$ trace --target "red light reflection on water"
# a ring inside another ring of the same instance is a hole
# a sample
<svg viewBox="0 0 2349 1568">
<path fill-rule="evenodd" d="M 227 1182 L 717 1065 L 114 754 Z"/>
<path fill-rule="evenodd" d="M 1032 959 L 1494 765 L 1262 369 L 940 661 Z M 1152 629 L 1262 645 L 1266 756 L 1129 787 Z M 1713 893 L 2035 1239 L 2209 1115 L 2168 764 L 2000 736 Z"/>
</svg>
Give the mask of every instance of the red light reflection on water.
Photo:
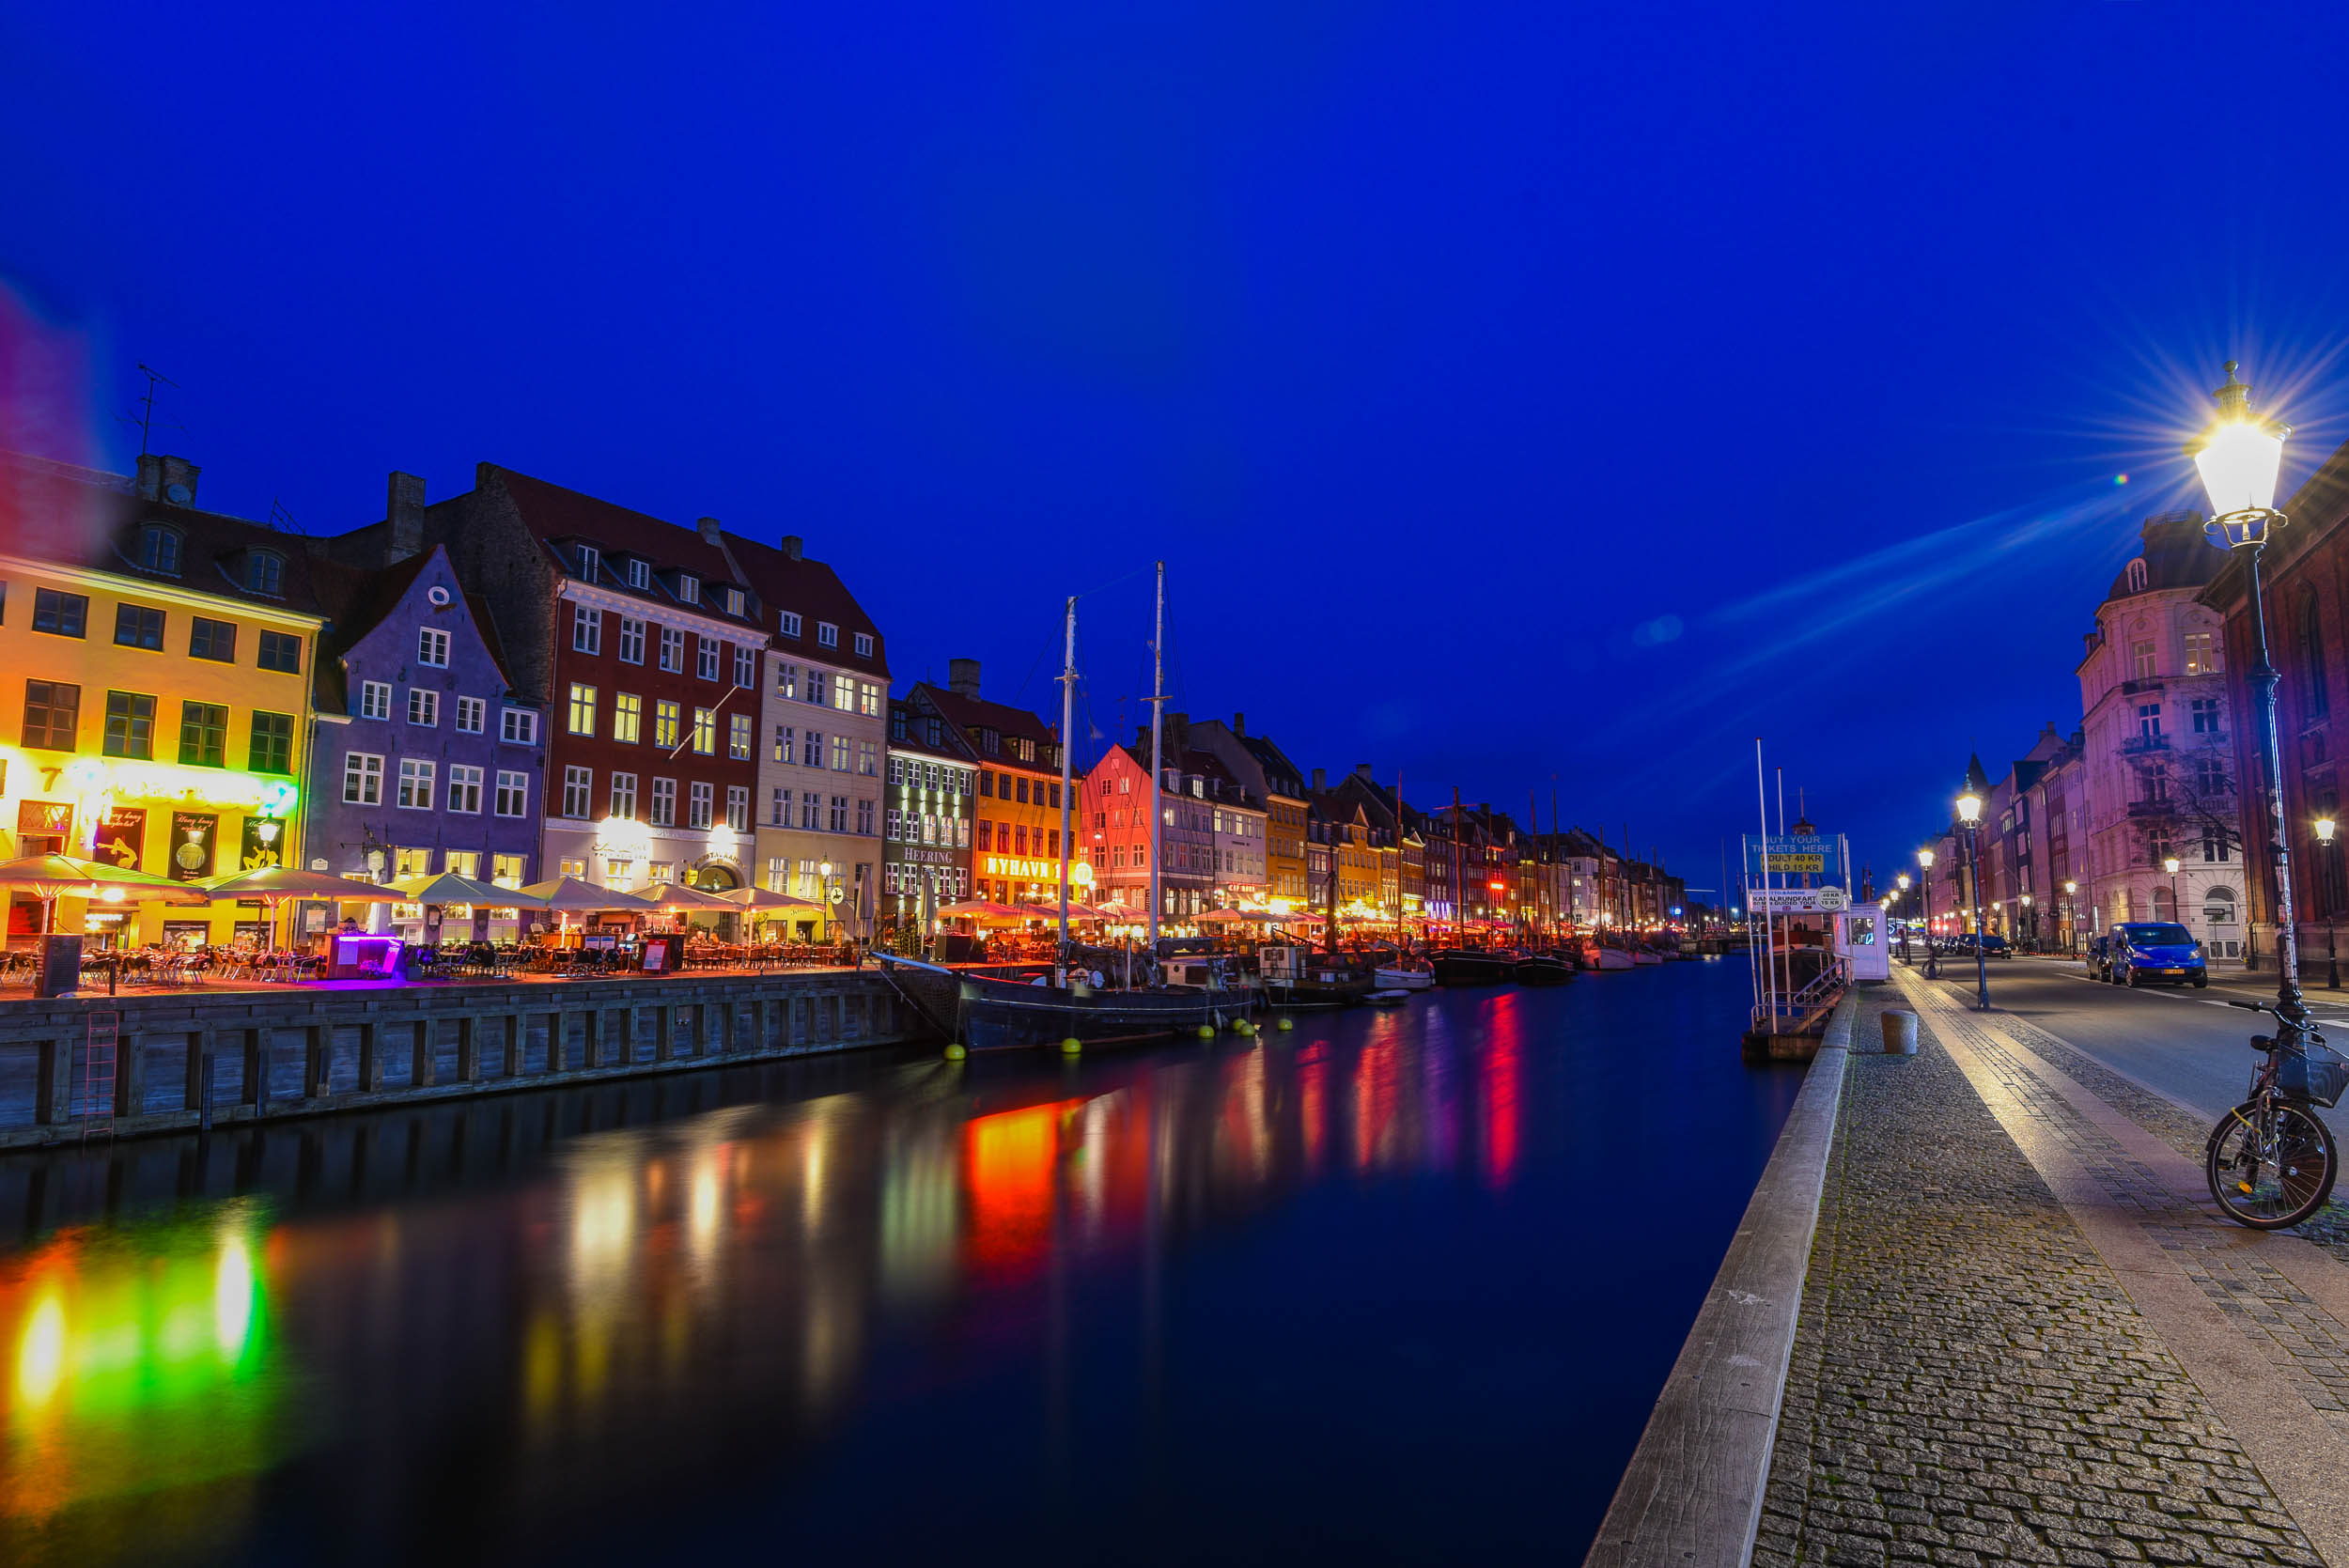
<svg viewBox="0 0 2349 1568">
<path fill-rule="evenodd" d="M 967 1241 L 971 1261 L 981 1270 L 998 1274 L 1021 1270 L 1041 1258 L 1050 1243 L 1056 1165 L 1062 1149 L 1063 1123 L 1085 1102 L 1072 1099 L 975 1117 L 963 1125 L 964 1181 L 970 1200 L 971 1222 Z"/>
<path fill-rule="evenodd" d="M 1520 1028 L 1514 1008 L 1499 1008 L 1489 1018 L 1489 1040 L 1478 1064 L 1481 1121 L 1480 1172 L 1486 1186 L 1497 1190 L 1506 1188 L 1514 1178 L 1520 1155 Z"/>
</svg>

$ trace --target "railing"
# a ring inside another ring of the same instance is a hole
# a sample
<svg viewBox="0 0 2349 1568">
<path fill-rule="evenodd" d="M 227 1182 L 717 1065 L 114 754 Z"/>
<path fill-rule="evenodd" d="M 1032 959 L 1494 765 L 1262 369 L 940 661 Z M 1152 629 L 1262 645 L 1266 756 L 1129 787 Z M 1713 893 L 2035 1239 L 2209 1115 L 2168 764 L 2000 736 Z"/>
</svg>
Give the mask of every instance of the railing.
<svg viewBox="0 0 2349 1568">
<path fill-rule="evenodd" d="M 2123 738 L 2120 751 L 2124 754 L 2140 754 L 2168 751 L 2170 747 L 2169 736 L 2163 734 L 2144 735 L 2140 734 Z"/>
<path fill-rule="evenodd" d="M 1840 955 L 1833 957 L 1816 976 L 1790 996 L 1778 998 L 1775 1019 L 1769 1002 L 1758 1003 L 1750 1012 L 1754 1025 L 1769 1022 L 1774 1026 L 1786 1019 L 1795 1019 L 1795 1032 L 1799 1032 L 1834 1005 L 1852 982 L 1849 959 Z"/>
</svg>

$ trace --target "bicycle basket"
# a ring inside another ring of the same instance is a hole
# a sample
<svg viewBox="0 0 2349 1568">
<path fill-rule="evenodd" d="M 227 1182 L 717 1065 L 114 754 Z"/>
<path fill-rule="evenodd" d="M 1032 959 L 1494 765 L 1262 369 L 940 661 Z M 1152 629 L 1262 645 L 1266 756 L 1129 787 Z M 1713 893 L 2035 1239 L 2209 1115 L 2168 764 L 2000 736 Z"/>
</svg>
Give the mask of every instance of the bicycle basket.
<svg viewBox="0 0 2349 1568">
<path fill-rule="evenodd" d="M 2349 1089 L 2349 1060 L 2324 1044 L 2310 1042 L 2302 1052 L 2287 1051 L 2279 1072 L 2278 1086 L 2288 1096 L 2304 1099 L 2321 1108 L 2333 1108 Z"/>
</svg>

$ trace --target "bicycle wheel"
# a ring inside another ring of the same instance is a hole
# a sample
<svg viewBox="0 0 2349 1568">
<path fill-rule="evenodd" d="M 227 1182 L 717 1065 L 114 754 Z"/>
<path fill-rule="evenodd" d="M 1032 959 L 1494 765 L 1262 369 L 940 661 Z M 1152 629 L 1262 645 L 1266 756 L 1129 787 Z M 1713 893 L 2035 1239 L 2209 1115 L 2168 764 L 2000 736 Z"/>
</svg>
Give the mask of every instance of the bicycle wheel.
<svg viewBox="0 0 2349 1568">
<path fill-rule="evenodd" d="M 2283 1229 L 2301 1222 L 2322 1207 L 2331 1193 L 2338 1172 L 2337 1148 L 2327 1126 L 2306 1106 L 2276 1099 L 2263 1110 L 2258 1100 L 2234 1108 L 2213 1132 L 2206 1150 L 2206 1173 L 2212 1196 L 2230 1217 L 2248 1227 L 2264 1230 Z"/>
</svg>

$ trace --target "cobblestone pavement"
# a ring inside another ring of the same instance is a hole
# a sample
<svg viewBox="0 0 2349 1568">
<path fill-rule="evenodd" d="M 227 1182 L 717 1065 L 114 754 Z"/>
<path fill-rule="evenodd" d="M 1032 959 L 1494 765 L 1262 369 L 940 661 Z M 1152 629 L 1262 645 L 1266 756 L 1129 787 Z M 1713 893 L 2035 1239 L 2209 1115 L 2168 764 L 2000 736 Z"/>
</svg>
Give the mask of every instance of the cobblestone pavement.
<svg viewBox="0 0 2349 1568">
<path fill-rule="evenodd" d="M 1825 1189 L 1754 1560 L 1768 1568 L 1810 1562 L 1854 1568 L 1909 1561 L 1968 1568 L 1996 1563 L 2313 1564 L 2322 1560 L 2203 1393 L 1937 1036 L 1953 1023 L 1928 1004 L 1921 1052 L 1912 1059 L 1862 1053 L 1892 995 L 1877 987 L 1861 998 L 1836 1143 Z M 2200 1222 L 2172 1213 L 2170 1188 L 2055 1097 L 2010 1052 L 1985 1048 L 1981 1031 L 1966 1048 L 2015 1082 L 2017 1094 L 2104 1179 L 2125 1186 L 2173 1242 Z M 2339 1328 L 2278 1280 L 2198 1258 L 2206 1284 L 2248 1321 L 2271 1313 L 2289 1355 Z M 2294 1383 L 2312 1399 L 2330 1385 L 2313 1371 Z"/>
</svg>

